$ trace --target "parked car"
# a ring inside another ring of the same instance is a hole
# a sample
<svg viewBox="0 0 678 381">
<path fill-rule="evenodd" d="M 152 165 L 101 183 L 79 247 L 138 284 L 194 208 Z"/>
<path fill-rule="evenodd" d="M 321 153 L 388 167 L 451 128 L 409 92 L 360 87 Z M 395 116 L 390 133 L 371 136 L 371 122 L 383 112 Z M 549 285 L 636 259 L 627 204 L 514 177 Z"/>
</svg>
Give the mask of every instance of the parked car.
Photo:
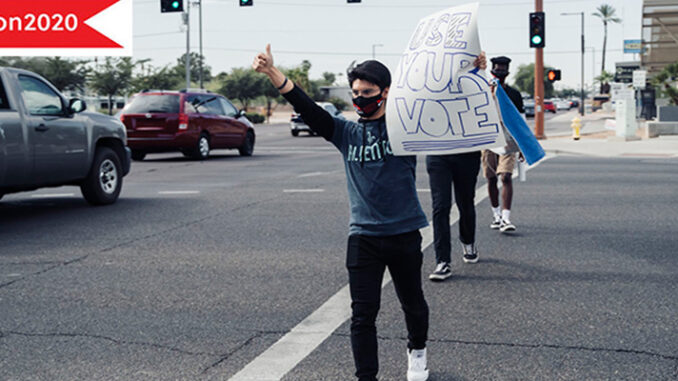
<svg viewBox="0 0 678 381">
<path fill-rule="evenodd" d="M 155 90 L 136 94 L 123 110 L 120 117 L 127 129 L 128 143 L 134 160 L 143 160 L 148 153 L 179 151 L 188 157 L 203 160 L 207 159 L 211 150 L 215 148 L 238 149 L 241 156 L 252 156 L 256 137 L 253 125 L 245 116 L 244 111 L 238 109 L 227 99 L 221 95 L 203 91 L 173 91 Z"/>
<path fill-rule="evenodd" d="M 557 110 L 569 110 L 571 107 L 571 103 L 568 101 L 559 99 L 557 100 L 553 100 Z"/>
<path fill-rule="evenodd" d="M 299 114 L 293 113 L 291 117 L 290 127 L 290 131 L 292 136 L 298 136 L 300 131 L 308 132 L 309 135 L 316 135 L 310 128 L 303 120 Z M 328 112 L 334 117 L 344 119 L 344 118 L 340 110 L 337 109 L 332 103 L 326 102 L 315 102 L 317 104 Z"/>
<path fill-rule="evenodd" d="M 552 101 L 546 100 L 544 102 L 544 111 L 549 111 L 553 113 L 556 113 L 556 108 L 555 104 Z"/>
<path fill-rule="evenodd" d="M 0 67 L 0 198 L 5 194 L 33 190 L 43 187 L 70 185 L 80 186 L 83 196 L 90 204 L 101 205 L 115 203 L 122 188 L 122 179 L 130 170 L 130 151 L 126 146 L 125 127 L 113 117 L 93 112 L 86 112 L 86 102 L 76 98 L 68 100 L 48 81 L 36 73 L 24 70 Z"/>
<path fill-rule="evenodd" d="M 535 105 L 534 101 L 530 100 L 524 102 L 524 106 L 525 114 L 526 117 L 534 117 L 535 113 Z"/>
</svg>

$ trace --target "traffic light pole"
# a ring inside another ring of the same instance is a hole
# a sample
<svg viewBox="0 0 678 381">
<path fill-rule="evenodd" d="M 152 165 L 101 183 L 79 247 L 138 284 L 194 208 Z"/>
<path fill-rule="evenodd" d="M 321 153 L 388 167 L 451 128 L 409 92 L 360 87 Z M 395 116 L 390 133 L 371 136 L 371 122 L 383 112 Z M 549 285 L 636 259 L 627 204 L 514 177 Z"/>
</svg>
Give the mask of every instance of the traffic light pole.
<svg viewBox="0 0 678 381">
<path fill-rule="evenodd" d="M 204 59 L 203 54 L 203 42 L 202 19 L 202 0 L 198 0 L 199 12 L 199 43 L 200 47 L 199 68 L 200 68 L 199 73 L 199 79 L 200 89 L 204 89 L 203 80 L 203 63 Z"/>
<path fill-rule="evenodd" d="M 534 83 L 535 105 L 535 129 L 534 133 L 537 139 L 544 139 L 544 75 L 543 52 L 543 48 L 535 48 L 535 62 Z M 535 12 L 543 12 L 543 0 L 535 0 Z"/>
<path fill-rule="evenodd" d="M 585 103 L 584 82 L 584 64 L 585 66 L 584 60 L 585 50 L 584 27 L 584 12 L 581 12 L 581 70 L 581 96 L 580 113 L 582 117 L 585 115 L 585 106 L 584 101 Z"/>
</svg>

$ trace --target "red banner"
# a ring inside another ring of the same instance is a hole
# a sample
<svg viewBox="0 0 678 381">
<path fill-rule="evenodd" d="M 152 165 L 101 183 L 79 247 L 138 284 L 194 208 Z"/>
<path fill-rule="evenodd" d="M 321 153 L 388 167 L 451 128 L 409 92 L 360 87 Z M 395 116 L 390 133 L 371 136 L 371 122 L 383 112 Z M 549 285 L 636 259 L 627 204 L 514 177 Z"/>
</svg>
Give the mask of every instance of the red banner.
<svg viewBox="0 0 678 381">
<path fill-rule="evenodd" d="M 119 44 L 86 24 L 87 20 L 115 4 L 121 0 L 0 0 L 0 48 L 122 48 Z"/>
</svg>

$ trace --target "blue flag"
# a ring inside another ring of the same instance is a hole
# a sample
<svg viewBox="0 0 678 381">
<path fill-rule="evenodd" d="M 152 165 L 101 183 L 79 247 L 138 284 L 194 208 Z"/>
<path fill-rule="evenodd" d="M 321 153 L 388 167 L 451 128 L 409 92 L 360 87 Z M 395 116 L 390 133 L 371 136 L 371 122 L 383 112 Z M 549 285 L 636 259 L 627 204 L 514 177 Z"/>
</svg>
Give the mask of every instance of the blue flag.
<svg viewBox="0 0 678 381">
<path fill-rule="evenodd" d="M 527 163 L 531 165 L 535 163 L 544 157 L 545 153 L 543 149 L 521 115 L 500 84 L 498 84 L 495 91 L 504 125 L 516 142 Z"/>
</svg>

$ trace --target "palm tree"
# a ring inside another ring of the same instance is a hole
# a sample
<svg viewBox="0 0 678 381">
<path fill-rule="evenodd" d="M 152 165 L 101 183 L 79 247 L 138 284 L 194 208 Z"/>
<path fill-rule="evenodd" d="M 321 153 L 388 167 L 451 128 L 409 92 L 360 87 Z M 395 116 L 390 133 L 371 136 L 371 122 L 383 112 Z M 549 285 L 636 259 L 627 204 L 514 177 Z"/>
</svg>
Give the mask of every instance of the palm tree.
<svg viewBox="0 0 678 381">
<path fill-rule="evenodd" d="M 597 12 L 593 13 L 593 15 L 600 18 L 604 25 L 604 37 L 602 53 L 602 61 L 601 72 L 605 72 L 605 60 L 606 52 L 607 34 L 607 29 L 608 23 L 620 23 L 622 20 L 614 15 L 616 11 L 611 5 L 606 4 L 602 4 L 597 8 Z M 601 94 L 602 92 L 602 83 L 601 85 Z"/>
<path fill-rule="evenodd" d="M 609 86 L 610 88 L 609 82 L 613 81 L 614 79 L 614 74 L 611 73 L 604 70 L 603 70 L 601 74 L 598 76 L 594 78 L 594 82 L 599 83 L 601 87 L 600 94 L 605 94 L 609 93 Z"/>
</svg>

